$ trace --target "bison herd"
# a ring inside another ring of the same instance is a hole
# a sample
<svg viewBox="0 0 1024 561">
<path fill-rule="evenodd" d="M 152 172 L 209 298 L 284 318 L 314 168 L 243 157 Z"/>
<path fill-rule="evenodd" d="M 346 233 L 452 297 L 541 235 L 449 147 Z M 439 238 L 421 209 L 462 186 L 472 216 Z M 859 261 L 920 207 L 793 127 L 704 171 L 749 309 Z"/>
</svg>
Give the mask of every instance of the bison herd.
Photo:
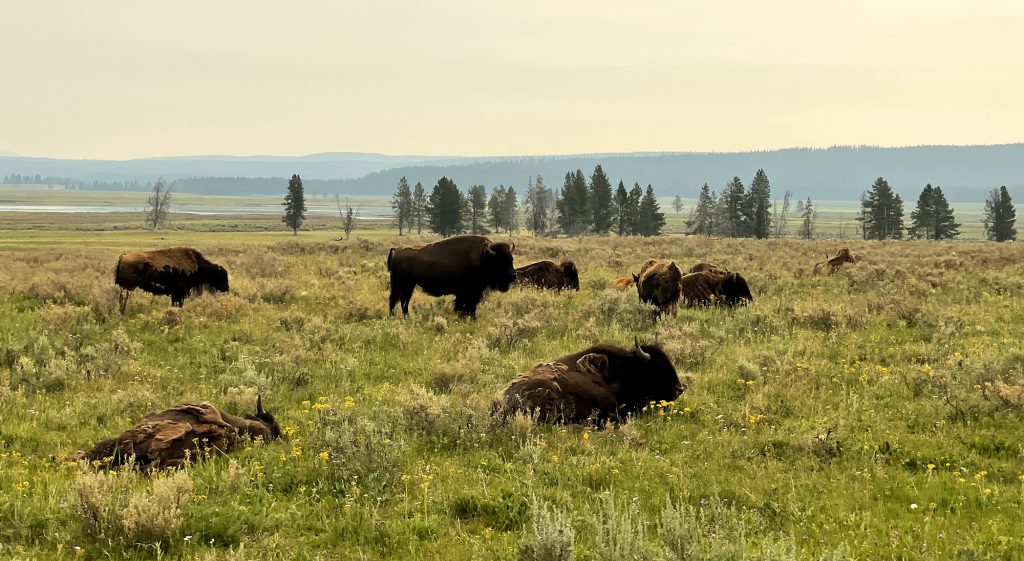
<svg viewBox="0 0 1024 561">
<path fill-rule="evenodd" d="M 521 413 L 550 423 L 590 423 L 598 426 L 621 420 L 653 401 L 673 401 L 684 389 L 670 358 L 658 345 L 642 345 L 635 337 L 632 350 L 604 343 L 535 366 L 512 381 L 493 405 L 493 414 L 501 420 Z M 389 249 L 385 265 L 390 275 L 389 315 L 399 303 L 406 317 L 415 287 L 432 296 L 453 295 L 455 312 L 473 319 L 484 295 L 491 290 L 506 292 L 515 284 L 551 290 L 580 290 L 579 272 L 573 261 L 543 261 L 517 268 L 513 264 L 514 244 L 495 242 L 483 236 L 459 236 L 420 246 Z M 182 403 L 164 411 L 150 414 L 116 437 L 100 441 L 90 450 L 74 454 L 69 459 L 105 460 L 114 466 L 130 462 L 143 469 L 174 467 L 199 454 L 229 452 L 245 439 L 270 440 L 280 438 L 279 426 L 257 398 L 255 414 L 240 419 L 206 403 Z M 732 307 L 752 302 L 753 297 L 744 276 L 705 262 L 692 266 L 685 274 L 674 260 L 650 259 L 641 266 L 640 272 L 614 281 L 620 289 L 635 284 L 640 301 L 656 306 L 655 318 L 666 312 L 675 315 L 680 300 L 686 307 L 716 305 Z M 114 281 L 121 288 L 120 305 L 123 314 L 130 292 L 137 287 L 156 295 L 170 295 L 172 305 L 182 307 L 185 297 L 205 291 L 228 292 L 228 272 L 191 248 L 178 247 L 160 250 L 132 252 L 119 256 Z M 854 262 L 846 249 L 827 263 L 831 273 L 845 262 Z"/>
</svg>

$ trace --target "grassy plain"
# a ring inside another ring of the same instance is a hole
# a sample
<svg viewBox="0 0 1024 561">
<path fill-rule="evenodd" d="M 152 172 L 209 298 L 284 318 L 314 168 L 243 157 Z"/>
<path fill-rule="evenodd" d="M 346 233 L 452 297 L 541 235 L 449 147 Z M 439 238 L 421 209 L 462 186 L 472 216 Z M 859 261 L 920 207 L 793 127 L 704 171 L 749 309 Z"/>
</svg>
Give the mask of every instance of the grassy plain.
<svg viewBox="0 0 1024 561">
<path fill-rule="evenodd" d="M 338 243 L 336 230 L 299 233 L 208 231 L 208 226 L 168 231 L 87 231 L 92 216 L 69 215 L 61 231 L 0 231 L 0 555 L 12 559 L 552 559 L 571 542 L 576 559 L 1024 559 L 1024 349 L 1024 251 L 1018 244 L 848 242 L 861 261 L 833 277 L 809 276 L 811 266 L 839 242 L 721 240 L 676 236 L 648 239 L 516 240 L 517 263 L 572 257 L 581 269 L 581 292 L 560 294 L 520 289 L 487 296 L 474 323 L 454 316 L 450 300 L 414 295 L 409 320 L 387 317 L 387 248 L 411 241 L 376 229 Z M 489 404 L 507 382 L 530 366 L 598 342 L 631 343 L 634 335 L 662 344 L 692 385 L 675 404 L 657 404 L 625 425 L 604 430 L 536 425 L 525 418 L 500 427 L 490 419 Z M 290 435 L 286 440 L 197 463 L 179 475 L 98 474 L 89 466 L 54 464 L 49 455 L 69 453 L 120 431 L 148 412 L 184 400 L 207 400 L 240 414 L 250 411 L 258 392 Z M 689 309 L 654 325 L 632 289 L 620 293 L 609 284 L 652 256 L 671 257 L 687 265 L 706 259 L 746 275 L 757 298 L 752 306 L 737 311 Z M 230 270 L 232 293 L 190 299 L 180 311 L 165 298 L 136 293 L 123 317 L 117 313 L 112 265 L 122 250 L 190 244 Z"/>
</svg>

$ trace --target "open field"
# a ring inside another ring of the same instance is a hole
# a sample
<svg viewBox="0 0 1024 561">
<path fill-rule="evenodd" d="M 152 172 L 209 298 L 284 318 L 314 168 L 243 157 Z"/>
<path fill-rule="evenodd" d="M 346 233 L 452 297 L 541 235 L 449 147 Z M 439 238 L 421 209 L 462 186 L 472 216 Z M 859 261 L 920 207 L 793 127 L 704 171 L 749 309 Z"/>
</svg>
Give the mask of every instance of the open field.
<svg viewBox="0 0 1024 561">
<path fill-rule="evenodd" d="M 456 318 L 450 300 L 414 295 L 410 320 L 386 317 L 387 248 L 409 241 L 376 229 L 336 243 L 337 229 L 312 232 L 84 231 L 0 231 L 0 559 L 516 559 L 524 539 L 564 545 L 571 526 L 576 559 L 923 559 L 1024 559 L 1024 349 L 1024 249 L 1012 243 L 848 242 L 859 262 L 833 277 L 811 277 L 810 266 L 837 242 L 721 240 L 676 236 L 649 239 L 515 240 L 517 265 L 544 258 L 573 258 L 581 270 L 581 292 L 567 295 L 520 289 L 487 296 L 475 322 Z M 693 384 L 676 403 L 657 404 L 625 425 L 604 430 L 536 425 L 525 418 L 499 427 L 488 414 L 491 401 L 519 371 L 600 341 L 629 345 L 635 333 L 643 341 L 658 340 Z M 184 400 L 207 400 L 238 414 L 250 412 L 258 392 L 289 434 L 286 440 L 203 461 L 177 475 L 97 474 L 91 467 L 53 463 L 50 454 L 67 454 L 124 429 L 150 411 Z M 608 286 L 652 256 L 672 257 L 687 266 L 705 259 L 745 274 L 757 298 L 752 306 L 734 311 L 692 309 L 654 325 L 632 289 L 620 293 Z M 118 314 L 112 267 L 122 250 L 190 244 L 230 270 L 232 293 L 188 299 L 183 310 L 169 308 L 169 299 L 136 292 L 124 316 Z"/>
</svg>

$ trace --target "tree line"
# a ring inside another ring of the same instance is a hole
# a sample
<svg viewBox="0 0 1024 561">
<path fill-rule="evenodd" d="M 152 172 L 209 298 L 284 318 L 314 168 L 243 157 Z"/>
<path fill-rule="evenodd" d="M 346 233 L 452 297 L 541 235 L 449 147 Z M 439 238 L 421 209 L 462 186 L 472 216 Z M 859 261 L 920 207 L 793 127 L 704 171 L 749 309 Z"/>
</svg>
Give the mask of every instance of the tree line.
<svg viewBox="0 0 1024 561">
<path fill-rule="evenodd" d="M 472 185 L 464 195 L 451 178 L 442 177 L 427 196 L 421 182 L 411 188 L 405 176 L 401 178 L 391 201 L 394 223 L 400 235 L 410 232 L 414 225 L 420 235 L 425 227 L 435 233 L 446 236 L 464 233 L 481 234 L 519 231 L 521 224 L 534 235 L 543 236 L 561 233 L 570 236 L 590 234 L 605 235 L 614 232 L 621 236 L 633 235 L 650 236 L 661 234 L 666 223 L 651 185 L 644 191 L 637 182 L 629 192 L 621 180 L 614 194 L 610 181 L 601 166 L 597 165 L 589 180 L 580 169 L 566 173 L 562 188 L 553 190 L 546 185 L 542 176 L 529 179 L 522 210 L 515 187 L 502 185 L 493 188 L 489 197 L 485 185 Z"/>
<path fill-rule="evenodd" d="M 786 192 L 781 215 L 775 219 L 779 226 L 774 233 L 772 228 L 772 206 L 770 181 L 763 169 L 758 169 L 748 189 L 737 175 L 728 183 L 720 194 L 716 194 L 705 182 L 700 192 L 697 203 L 687 223 L 689 233 L 710 236 L 767 238 L 774 234 L 779 237 L 784 234 L 782 227 L 785 223 L 788 210 L 790 194 Z"/>
</svg>

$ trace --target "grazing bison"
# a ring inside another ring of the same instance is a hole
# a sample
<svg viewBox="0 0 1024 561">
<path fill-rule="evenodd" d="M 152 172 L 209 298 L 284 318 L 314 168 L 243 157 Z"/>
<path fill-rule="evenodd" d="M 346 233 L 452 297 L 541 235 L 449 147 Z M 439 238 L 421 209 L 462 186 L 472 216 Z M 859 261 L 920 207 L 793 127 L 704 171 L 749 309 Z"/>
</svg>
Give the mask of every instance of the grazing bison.
<svg viewBox="0 0 1024 561">
<path fill-rule="evenodd" d="M 728 273 L 728 271 L 713 264 L 708 262 L 702 262 L 692 266 L 688 273 L 706 272 L 715 272 Z"/>
<path fill-rule="evenodd" d="M 475 319 L 477 307 L 484 293 L 491 288 L 505 293 L 516 279 L 516 272 L 513 263 L 514 244 L 496 243 L 483 236 L 460 236 L 417 247 L 391 248 L 386 262 L 390 277 L 389 313 L 393 316 L 396 303 L 401 302 L 403 314 L 407 316 L 409 302 L 417 285 L 425 292 L 433 296 L 455 295 L 455 311 Z"/>
<path fill-rule="evenodd" d="M 856 263 L 855 259 L 851 254 L 848 248 L 842 248 L 837 254 L 837 255 L 827 260 L 816 263 L 813 269 L 813 274 L 815 275 L 819 274 L 819 270 L 823 265 L 827 265 L 828 269 L 827 274 L 830 276 L 836 274 L 841 268 L 844 263 Z"/>
<path fill-rule="evenodd" d="M 494 406 L 494 411 L 506 419 L 518 413 L 533 415 L 541 422 L 566 423 L 583 423 L 589 421 L 601 427 L 608 421 L 620 421 L 628 415 L 639 411 L 652 401 L 674 401 L 684 390 L 669 358 L 658 345 L 642 345 L 635 339 L 633 349 L 629 350 L 611 345 L 601 344 L 547 363 L 538 364 L 528 372 L 519 375 L 504 391 L 503 396 Z"/>
<path fill-rule="evenodd" d="M 115 283 L 122 289 L 119 298 L 120 309 L 123 314 L 132 290 L 139 288 L 154 295 L 170 295 L 173 306 L 182 307 L 185 298 L 191 294 L 197 294 L 207 290 L 218 292 L 229 292 L 228 272 L 221 266 L 208 261 L 200 252 L 192 248 L 176 247 L 160 250 L 123 253 L 118 260 L 115 275 Z"/>
<path fill-rule="evenodd" d="M 517 283 L 534 285 L 540 288 L 555 290 L 569 289 L 579 291 L 579 274 L 574 262 L 567 260 L 559 264 L 549 261 L 541 261 L 516 269 Z"/>
<path fill-rule="evenodd" d="M 680 280 L 683 276 L 681 271 L 673 260 L 647 260 L 639 275 L 633 274 L 633 280 L 637 287 L 640 302 L 650 303 L 658 307 L 657 315 L 669 311 L 675 315 L 680 293 Z"/>
<path fill-rule="evenodd" d="M 114 438 L 103 440 L 86 452 L 79 451 L 66 459 L 70 461 L 86 460 L 108 463 L 112 467 L 133 463 L 140 469 L 146 471 L 182 465 L 192 459 L 211 452 L 228 453 L 248 439 L 260 439 L 264 442 L 280 438 L 281 432 L 275 418 L 263 409 L 261 398 L 257 397 L 256 414 L 242 418 L 227 413 L 208 403 L 180 403 L 162 412 L 150 413 L 137 424 Z"/>
<path fill-rule="evenodd" d="M 723 303 L 731 307 L 744 304 L 748 301 L 752 301 L 753 297 L 744 278 L 739 273 L 720 273 L 708 271 L 686 274 L 680 281 L 681 295 L 687 306 L 715 304 Z"/>
</svg>

